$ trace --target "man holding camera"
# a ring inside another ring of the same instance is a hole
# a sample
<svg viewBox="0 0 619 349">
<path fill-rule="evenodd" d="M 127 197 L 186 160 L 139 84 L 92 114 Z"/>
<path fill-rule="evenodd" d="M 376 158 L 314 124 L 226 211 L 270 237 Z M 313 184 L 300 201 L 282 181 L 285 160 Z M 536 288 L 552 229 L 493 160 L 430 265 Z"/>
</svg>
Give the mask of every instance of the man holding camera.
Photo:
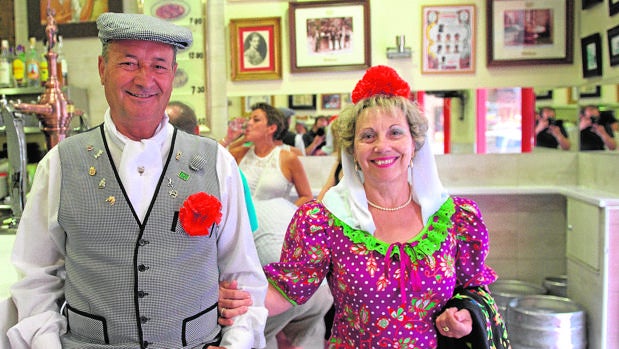
<svg viewBox="0 0 619 349">
<path fill-rule="evenodd" d="M 604 125 L 600 124 L 600 112 L 598 107 L 593 105 L 588 105 L 581 109 L 579 117 L 580 141 L 580 150 L 615 150 L 617 146 L 612 128 L 608 125 Z"/>
<path fill-rule="evenodd" d="M 556 117 L 555 109 L 551 107 L 542 107 L 537 115 L 535 130 L 536 136 L 536 146 L 539 147 L 551 148 L 555 149 L 559 147 L 563 150 L 569 150 L 571 145 L 566 131 L 561 120 L 557 120 Z"/>
</svg>

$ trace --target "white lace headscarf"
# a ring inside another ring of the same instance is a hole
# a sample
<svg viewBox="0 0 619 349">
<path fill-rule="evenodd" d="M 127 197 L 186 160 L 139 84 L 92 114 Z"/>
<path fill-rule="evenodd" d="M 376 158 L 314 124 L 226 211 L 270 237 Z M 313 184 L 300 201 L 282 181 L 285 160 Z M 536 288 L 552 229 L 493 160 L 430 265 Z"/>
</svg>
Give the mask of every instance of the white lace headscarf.
<svg viewBox="0 0 619 349">
<path fill-rule="evenodd" d="M 328 190 L 322 201 L 326 208 L 339 219 L 353 228 L 365 231 L 373 235 L 376 229 L 374 222 L 368 208 L 366 195 L 363 184 L 363 174 L 355 169 L 351 146 L 348 147 L 348 151 L 344 148 L 345 142 L 341 138 L 339 143 L 343 145 L 341 151 L 342 170 L 343 176 L 341 181 L 335 186 Z M 413 130 L 418 134 L 413 137 L 416 144 L 412 167 L 409 167 L 409 183 L 411 184 L 413 199 L 421 207 L 423 222 L 427 223 L 429 218 L 436 212 L 449 197 L 440 180 L 436 166 L 435 159 L 430 147 L 426 142 L 425 132 L 427 128 L 424 119 L 422 127 L 411 125 Z M 382 104 L 389 108 L 401 106 L 405 109 L 419 114 L 417 106 L 402 96 L 403 92 L 394 95 L 381 93 L 371 95 L 361 99 L 355 106 L 350 107 L 341 113 L 340 118 L 348 113 L 355 125 L 359 116 L 366 108 L 381 108 Z M 393 98 L 398 101 L 388 101 Z M 412 118 L 407 117 L 410 123 Z M 377 87 L 371 86 L 375 91 Z M 421 114 L 417 116 L 424 118 Z"/>
</svg>

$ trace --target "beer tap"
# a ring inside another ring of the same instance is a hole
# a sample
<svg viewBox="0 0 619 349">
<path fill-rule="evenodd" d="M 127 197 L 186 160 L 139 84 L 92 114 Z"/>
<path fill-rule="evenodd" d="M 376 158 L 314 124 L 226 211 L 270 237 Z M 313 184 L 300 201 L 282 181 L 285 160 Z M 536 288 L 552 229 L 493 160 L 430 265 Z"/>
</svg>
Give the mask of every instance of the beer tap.
<svg viewBox="0 0 619 349">
<path fill-rule="evenodd" d="M 20 112 L 36 114 L 41 124 L 43 132 L 45 136 L 48 150 L 67 137 L 71 120 L 73 116 L 82 114 L 82 112 L 75 109 L 72 103 L 66 98 L 59 85 L 57 66 L 57 53 L 53 51 L 56 41 L 57 26 L 54 18 L 55 12 L 48 4 L 47 13 L 47 23 L 45 31 L 48 44 L 45 56 L 48 62 L 49 77 L 46 83 L 44 92 L 36 104 L 26 103 L 21 103 L 15 104 L 14 109 Z"/>
</svg>

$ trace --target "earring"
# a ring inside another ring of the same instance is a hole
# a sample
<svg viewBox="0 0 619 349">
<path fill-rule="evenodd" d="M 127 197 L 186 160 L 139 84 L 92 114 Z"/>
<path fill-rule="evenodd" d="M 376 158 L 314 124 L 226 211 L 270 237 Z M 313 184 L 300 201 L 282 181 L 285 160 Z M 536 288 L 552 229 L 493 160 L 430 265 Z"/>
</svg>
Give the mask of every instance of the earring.
<svg viewBox="0 0 619 349">
<path fill-rule="evenodd" d="M 356 172 L 359 172 L 360 171 L 359 166 L 357 161 L 354 161 L 354 168 Z"/>
<path fill-rule="evenodd" d="M 411 157 L 409 165 L 409 168 L 413 168 L 413 157 Z"/>
</svg>

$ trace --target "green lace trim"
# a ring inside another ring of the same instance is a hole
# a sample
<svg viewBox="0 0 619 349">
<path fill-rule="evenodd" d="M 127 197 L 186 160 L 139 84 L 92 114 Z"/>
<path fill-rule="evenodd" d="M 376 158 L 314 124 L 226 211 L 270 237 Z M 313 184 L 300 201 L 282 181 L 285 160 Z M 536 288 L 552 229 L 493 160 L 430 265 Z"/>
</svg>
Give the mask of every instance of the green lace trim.
<svg viewBox="0 0 619 349">
<path fill-rule="evenodd" d="M 414 261 L 423 259 L 427 256 L 429 257 L 438 250 L 447 237 L 449 228 L 453 225 L 451 218 L 455 212 L 455 204 L 451 196 L 443 204 L 438 211 L 429 218 L 429 222 L 425 225 L 421 233 L 407 243 L 402 245 L 405 253 Z M 341 227 L 345 236 L 349 238 L 352 242 L 359 244 L 364 244 L 368 250 L 378 252 L 385 256 L 390 246 L 390 244 L 377 239 L 366 231 L 354 229 L 331 214 L 330 214 L 335 226 Z M 390 257 L 400 254 L 400 248 L 397 246 L 392 249 Z M 413 246 L 412 242 L 419 241 Z"/>
</svg>

